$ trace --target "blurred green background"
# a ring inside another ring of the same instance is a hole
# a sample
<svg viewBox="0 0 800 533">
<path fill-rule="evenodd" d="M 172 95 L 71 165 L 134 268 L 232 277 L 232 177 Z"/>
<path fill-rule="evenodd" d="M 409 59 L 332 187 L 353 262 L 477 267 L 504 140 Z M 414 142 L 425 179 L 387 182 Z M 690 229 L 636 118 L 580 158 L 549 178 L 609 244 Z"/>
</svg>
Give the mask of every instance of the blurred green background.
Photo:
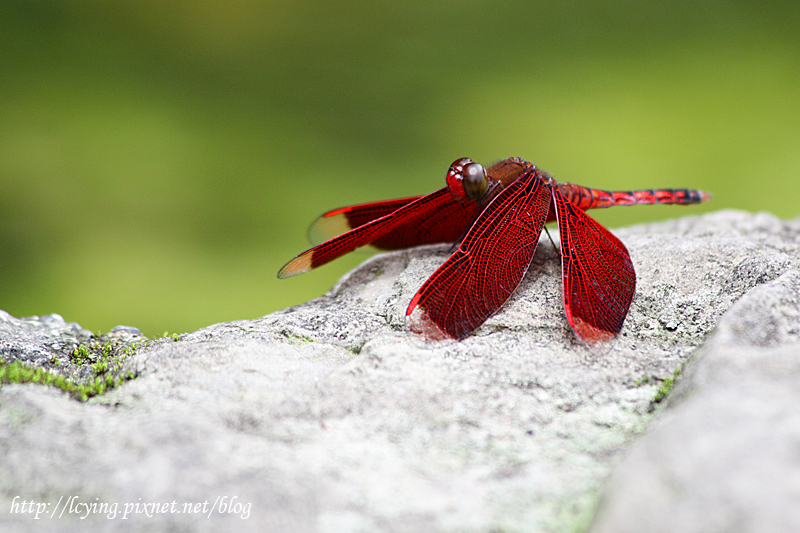
<svg viewBox="0 0 800 533">
<path fill-rule="evenodd" d="M 305 228 L 322 211 L 347 204 L 426 193 L 442 186 L 448 163 L 464 155 L 487 164 L 512 155 L 529 159 L 561 180 L 608 189 L 691 186 L 713 192 L 714 201 L 702 207 L 646 206 L 593 212 L 602 224 L 613 227 L 727 208 L 769 211 L 785 218 L 800 213 L 800 9 L 797 2 L 727 1 L 632 2 L 614 1 L 518 2 L 434 0 L 425 2 L 198 0 L 173 1 L 1 0 L 0 19 L 0 308 L 18 316 L 58 313 L 92 330 L 104 332 L 119 324 L 136 325 L 148 336 L 193 330 L 216 322 L 257 317 L 320 295 L 367 255 L 357 253 L 303 276 L 279 282 L 274 275 L 283 263 L 307 247 Z"/>
</svg>

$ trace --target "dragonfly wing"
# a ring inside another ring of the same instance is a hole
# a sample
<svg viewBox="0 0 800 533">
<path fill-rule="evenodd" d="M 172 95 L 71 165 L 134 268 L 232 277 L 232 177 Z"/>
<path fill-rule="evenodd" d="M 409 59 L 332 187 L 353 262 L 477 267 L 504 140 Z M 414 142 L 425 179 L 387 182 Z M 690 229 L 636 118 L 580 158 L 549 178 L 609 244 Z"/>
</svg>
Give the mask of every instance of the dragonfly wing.
<svg viewBox="0 0 800 533">
<path fill-rule="evenodd" d="M 383 217 L 420 198 L 420 196 L 392 200 L 354 205 L 333 210 L 325 213 L 313 222 L 308 231 L 309 241 L 314 245 L 324 242 L 373 220 Z"/>
<path fill-rule="evenodd" d="M 457 210 L 454 206 L 455 201 L 447 188 L 443 188 L 406 204 L 384 216 L 365 223 L 347 232 L 303 252 L 286 264 L 278 273 L 278 278 L 286 278 L 306 272 L 354 250 L 359 247 L 374 243 L 378 243 L 394 234 L 409 235 L 413 238 L 407 238 L 408 246 L 440 241 L 425 240 L 421 238 L 414 241 L 413 236 L 433 220 L 437 220 L 439 211 L 449 212 L 467 208 L 459 206 Z M 460 221 L 463 226 L 461 234 L 465 231 L 472 219 Z"/>
<path fill-rule="evenodd" d="M 461 240 L 480 212 L 480 207 L 478 203 L 468 198 L 458 201 L 451 198 L 434 209 L 428 209 L 418 212 L 418 216 L 408 223 L 396 226 L 384 235 L 371 243 L 375 248 L 390 250 L 406 248 L 423 244 L 446 243 L 453 243 Z"/>
<path fill-rule="evenodd" d="M 448 338 L 462 339 L 471 333 L 502 306 L 514 291 L 526 272 L 533 257 L 548 210 L 550 199 L 549 189 L 536 172 L 527 172 L 497 195 L 486 207 L 472 225 L 458 248 L 422 286 L 411 301 L 406 313 L 412 331 L 430 338 Z"/>
<path fill-rule="evenodd" d="M 561 243 L 562 277 L 564 305 L 567 319 L 578 339 L 588 345 L 612 339 L 621 329 L 635 291 L 635 273 L 629 253 L 622 242 L 578 207 L 565 199 L 558 188 L 554 187 L 552 191 Z"/>
</svg>

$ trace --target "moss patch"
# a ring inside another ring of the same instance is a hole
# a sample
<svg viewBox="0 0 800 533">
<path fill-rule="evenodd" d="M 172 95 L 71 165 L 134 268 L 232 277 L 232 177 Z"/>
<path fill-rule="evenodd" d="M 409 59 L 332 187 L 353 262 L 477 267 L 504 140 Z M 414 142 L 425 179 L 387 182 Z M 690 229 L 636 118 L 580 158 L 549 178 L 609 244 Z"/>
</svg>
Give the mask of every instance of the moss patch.
<svg viewBox="0 0 800 533">
<path fill-rule="evenodd" d="M 0 384 L 21 383 L 37 383 L 58 388 L 68 393 L 77 400 L 84 401 L 93 396 L 99 395 L 108 390 L 117 386 L 126 381 L 135 377 L 135 373 L 129 372 L 124 375 L 114 375 L 105 371 L 95 376 L 94 380 L 84 380 L 80 382 L 46 370 L 42 368 L 33 368 L 17 361 L 12 363 L 0 363 Z"/>
<path fill-rule="evenodd" d="M 86 341 L 79 344 L 68 344 L 58 341 L 48 346 L 43 344 L 40 349 L 47 350 L 50 356 L 42 354 L 38 358 L 22 359 L 19 352 L 16 357 L 0 359 L 0 385 L 15 383 L 35 383 L 58 388 L 68 393 L 77 400 L 84 401 L 91 397 L 99 395 L 138 376 L 133 356 L 137 351 L 148 346 L 151 342 L 137 332 L 117 331 L 102 335 L 93 335 Z M 172 336 L 169 341 L 176 340 L 176 336 Z"/>
<path fill-rule="evenodd" d="M 674 372 L 672 377 L 662 381 L 653 399 L 651 400 L 650 409 L 652 412 L 656 405 L 663 401 L 673 389 L 677 380 L 685 367 L 685 363 L 682 363 Z"/>
</svg>

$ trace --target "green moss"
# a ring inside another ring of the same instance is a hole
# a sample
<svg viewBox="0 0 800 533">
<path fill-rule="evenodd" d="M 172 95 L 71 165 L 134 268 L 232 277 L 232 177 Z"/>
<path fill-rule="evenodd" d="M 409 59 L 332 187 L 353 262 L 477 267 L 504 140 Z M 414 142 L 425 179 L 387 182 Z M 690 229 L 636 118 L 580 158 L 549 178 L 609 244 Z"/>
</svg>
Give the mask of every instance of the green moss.
<svg viewBox="0 0 800 533">
<path fill-rule="evenodd" d="M 674 378 L 668 378 L 663 381 L 652 401 L 654 403 L 658 403 L 664 399 L 674 386 Z"/>
<path fill-rule="evenodd" d="M 363 345 L 360 345 L 356 346 L 350 346 L 345 348 L 350 352 L 355 355 L 359 355 L 363 349 Z"/>
<path fill-rule="evenodd" d="M 15 383 L 32 383 L 59 388 L 80 401 L 99 395 L 136 377 L 137 373 L 131 367 L 129 360 L 136 350 L 148 346 L 149 342 L 146 338 L 137 336 L 134 343 L 130 337 L 116 335 L 112 334 L 92 336 L 89 341 L 63 349 L 54 349 L 49 358 L 37 362 L 35 366 L 18 360 L 0 361 L 0 385 Z"/>
<path fill-rule="evenodd" d="M 674 372 L 672 377 L 664 379 L 651 402 L 651 407 L 659 403 L 671 392 L 675 385 L 676 381 L 684 368 L 685 363 L 682 363 Z"/>
<path fill-rule="evenodd" d="M 118 386 L 136 376 L 129 372 L 124 375 L 114 376 L 110 375 L 102 376 L 98 375 L 87 383 L 82 383 L 48 371 L 42 368 L 35 368 L 16 361 L 11 363 L 0 363 L 0 384 L 25 383 L 35 383 L 46 386 L 50 386 L 61 389 L 80 401 L 85 401 L 89 398 L 103 393 L 107 390 Z"/>
<path fill-rule="evenodd" d="M 306 344 L 316 342 L 316 340 L 310 337 L 296 334 L 288 331 L 283 331 L 282 334 L 286 339 L 294 344 Z"/>
</svg>

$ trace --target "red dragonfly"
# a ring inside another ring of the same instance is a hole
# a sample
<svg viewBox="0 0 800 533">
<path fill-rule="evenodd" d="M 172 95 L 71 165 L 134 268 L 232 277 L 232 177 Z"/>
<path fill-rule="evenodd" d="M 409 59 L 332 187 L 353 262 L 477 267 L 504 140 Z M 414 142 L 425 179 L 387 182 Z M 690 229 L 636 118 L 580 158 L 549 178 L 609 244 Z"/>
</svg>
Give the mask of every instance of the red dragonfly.
<svg viewBox="0 0 800 533">
<path fill-rule="evenodd" d="M 694 204 L 710 200 L 710 195 L 699 190 L 675 189 L 625 191 L 605 191 L 557 181 L 531 163 L 518 158 L 508 158 L 486 169 L 468 158 L 461 158 L 451 165 L 446 176 L 447 186 L 428 195 L 356 205 L 328 211 L 314 222 L 309 231 L 311 241 L 321 243 L 295 257 L 279 271 L 278 278 L 285 278 L 304 273 L 365 245 L 391 250 L 433 243 L 460 243 L 455 251 L 425 282 L 410 302 L 406 314 L 411 331 L 432 339 L 462 339 L 471 334 L 506 302 L 523 278 L 533 258 L 541 232 L 546 223 L 556 221 L 559 229 L 563 296 L 566 318 L 577 338 L 587 346 L 613 338 L 621 329 L 635 291 L 636 278 L 630 255 L 621 241 L 584 212 L 588 209 L 633 204 Z"/>
</svg>

